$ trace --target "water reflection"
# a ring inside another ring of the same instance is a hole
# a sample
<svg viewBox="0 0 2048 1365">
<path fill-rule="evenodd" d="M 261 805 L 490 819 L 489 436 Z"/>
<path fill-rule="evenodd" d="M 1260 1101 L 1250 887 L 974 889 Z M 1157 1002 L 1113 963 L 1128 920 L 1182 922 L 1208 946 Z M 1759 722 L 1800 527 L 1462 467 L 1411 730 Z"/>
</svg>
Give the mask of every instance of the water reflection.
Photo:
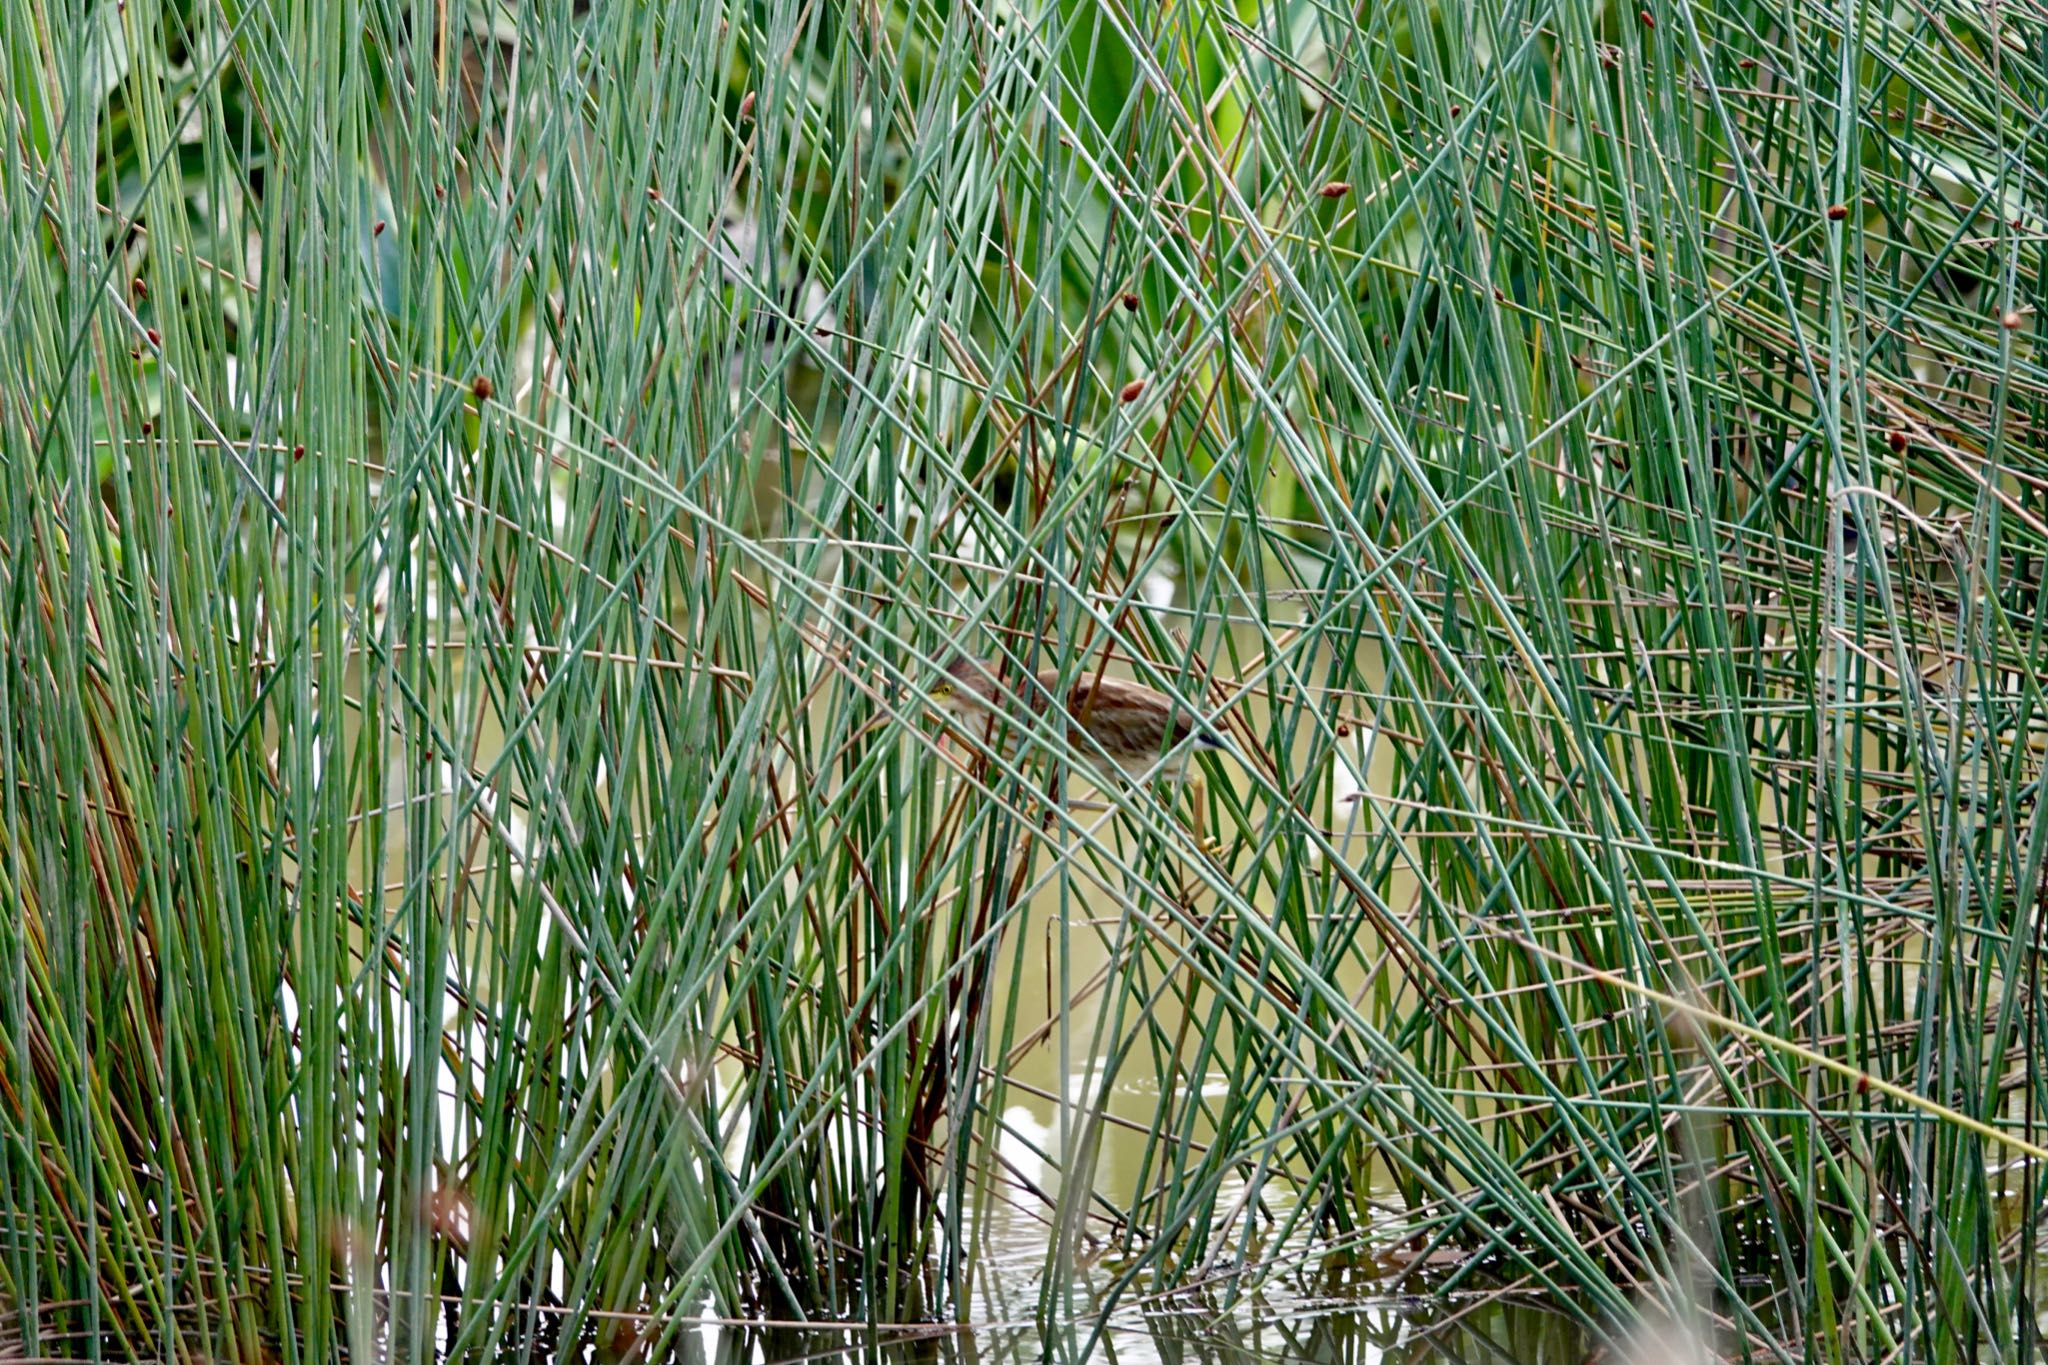
<svg viewBox="0 0 2048 1365">
<path fill-rule="evenodd" d="M 1225 1318 L 1192 1311 L 1120 1315 L 1101 1331 L 1092 1323 L 1050 1335 L 1019 1326 L 870 1330 L 836 1333 L 698 1323 L 673 1333 L 661 1358 L 683 1365 L 1076 1365 L 1084 1359 L 1110 1365 L 1260 1365 L 1296 1362 L 1335 1365 L 1581 1365 L 1589 1358 L 1586 1340 L 1570 1321 L 1525 1301 L 1477 1294 L 1450 1299 L 1419 1296 L 1359 1301 L 1313 1310 Z M 558 1357 L 564 1362 L 646 1362 L 655 1359 L 652 1340 L 645 1338 L 621 1351 L 597 1340 Z M 546 1357 L 530 1352 L 516 1358 L 537 1363 Z"/>
<path fill-rule="evenodd" d="M 1205 1312 L 1131 1312 L 1048 1335 L 1018 1323 L 959 1328 L 852 1328 L 837 1332 L 695 1320 L 682 1324 L 607 1322 L 572 1349 L 563 1349 L 545 1333 L 500 1356 L 500 1364 L 640 1365 L 657 1359 L 683 1365 L 1076 1365 L 1087 1360 L 1109 1365 L 1274 1365 L 1294 1361 L 1333 1365 L 1584 1365 L 1588 1346 L 1574 1322 L 1513 1296 L 1474 1295 L 1385 1297 L 1318 1309 L 1219 1317 Z"/>
</svg>

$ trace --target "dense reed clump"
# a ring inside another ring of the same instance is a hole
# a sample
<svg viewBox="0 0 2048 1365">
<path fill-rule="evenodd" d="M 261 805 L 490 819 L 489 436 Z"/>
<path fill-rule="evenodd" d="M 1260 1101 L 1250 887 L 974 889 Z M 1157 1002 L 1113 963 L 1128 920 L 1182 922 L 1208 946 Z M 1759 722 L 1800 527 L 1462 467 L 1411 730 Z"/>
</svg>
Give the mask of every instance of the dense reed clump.
<svg viewBox="0 0 2048 1365">
<path fill-rule="evenodd" d="M 2042 719 L 2044 70 L 2039 16 L 1997 8 L 1427 3 L 370 6 L 0 3 L 7 70 L 0 426 L 0 1341 L 29 1358 L 94 1352 L 296 1361 L 580 1341 L 661 1350 L 692 1315 L 971 1317 L 985 1250 L 1006 1220 L 1044 1243 L 1046 1319 L 1140 1295 L 1237 1296 L 1321 1268 L 1541 1294 L 1603 1334 L 1675 1312 L 1724 1351 L 1787 1359 L 2026 1359 L 2034 1350 L 2042 1180 Z M 1200 786 L 1097 793 L 1059 723 L 992 747 L 946 732 L 926 693 L 958 649 L 1075 679 L 1113 660 L 1224 736 Z"/>
</svg>

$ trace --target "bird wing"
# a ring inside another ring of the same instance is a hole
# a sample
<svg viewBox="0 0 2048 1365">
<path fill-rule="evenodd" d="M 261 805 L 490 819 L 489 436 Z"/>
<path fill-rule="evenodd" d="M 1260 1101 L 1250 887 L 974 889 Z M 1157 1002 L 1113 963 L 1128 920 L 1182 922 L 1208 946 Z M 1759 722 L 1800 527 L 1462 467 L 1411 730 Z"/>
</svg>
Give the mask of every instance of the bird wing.
<svg viewBox="0 0 2048 1365">
<path fill-rule="evenodd" d="M 1077 723 L 1086 726 L 1112 755 L 1153 757 L 1185 738 L 1193 727 L 1193 718 L 1186 705 L 1178 705 L 1168 696 L 1144 685 L 1111 676 L 1097 676 L 1092 670 L 1078 678 L 1067 694 L 1067 710 Z M 1059 679 L 1055 670 L 1039 674 L 1040 685 L 1050 692 Z M 1165 723 L 1170 713 L 1174 725 L 1170 742 L 1165 735 Z"/>
</svg>

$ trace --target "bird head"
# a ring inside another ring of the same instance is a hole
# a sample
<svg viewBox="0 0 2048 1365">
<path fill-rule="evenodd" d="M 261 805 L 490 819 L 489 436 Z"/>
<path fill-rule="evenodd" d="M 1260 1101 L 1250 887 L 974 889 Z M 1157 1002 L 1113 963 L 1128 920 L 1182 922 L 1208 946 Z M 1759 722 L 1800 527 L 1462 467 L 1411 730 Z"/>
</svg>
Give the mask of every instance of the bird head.
<svg viewBox="0 0 2048 1365">
<path fill-rule="evenodd" d="M 990 675 L 993 670 L 976 660 L 964 655 L 954 655 L 948 661 L 941 675 L 930 690 L 930 697 L 950 711 L 968 713 L 985 710 L 995 685 Z"/>
</svg>

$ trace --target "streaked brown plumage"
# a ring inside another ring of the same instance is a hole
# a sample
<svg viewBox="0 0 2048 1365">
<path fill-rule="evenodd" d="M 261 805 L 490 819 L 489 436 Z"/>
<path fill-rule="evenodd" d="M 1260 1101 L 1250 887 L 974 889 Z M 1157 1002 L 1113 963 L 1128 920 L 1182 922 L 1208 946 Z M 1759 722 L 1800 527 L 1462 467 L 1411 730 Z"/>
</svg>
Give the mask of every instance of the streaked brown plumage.
<svg viewBox="0 0 2048 1365">
<path fill-rule="evenodd" d="M 1068 743 L 1076 761 L 1085 766 L 1098 785 L 1140 780 L 1153 775 L 1180 780 L 1187 761 L 1186 741 L 1193 735 L 1194 748 L 1222 748 L 1220 741 L 1208 728 L 1198 726 L 1189 709 L 1156 690 L 1124 679 L 1099 675 L 1090 668 L 1070 685 L 1064 699 Z M 992 741 L 1000 715 L 1007 720 L 1007 747 L 1014 752 L 1020 734 L 1030 732 L 1034 718 L 1048 710 L 1060 678 L 1056 669 L 1039 671 L 1032 686 L 998 683 L 996 665 L 963 657 L 952 660 L 931 694 L 954 716 L 982 727 L 977 737 Z"/>
</svg>

